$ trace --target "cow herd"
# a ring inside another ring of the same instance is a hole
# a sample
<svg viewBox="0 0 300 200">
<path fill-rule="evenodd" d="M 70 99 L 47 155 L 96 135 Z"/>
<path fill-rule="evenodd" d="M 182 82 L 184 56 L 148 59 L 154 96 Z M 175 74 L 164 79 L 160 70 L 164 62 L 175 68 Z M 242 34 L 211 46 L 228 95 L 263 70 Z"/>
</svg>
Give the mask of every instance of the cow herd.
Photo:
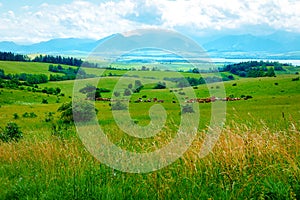
<svg viewBox="0 0 300 200">
<path fill-rule="evenodd" d="M 185 103 L 209 103 L 219 101 L 233 101 L 246 100 L 249 98 L 245 97 L 241 98 L 237 97 L 229 97 L 221 98 L 213 96 L 212 97 L 202 98 L 193 98 L 185 97 Z M 150 102 L 159 103 L 163 103 L 166 101 L 162 99 L 159 99 L 155 97 L 156 98 L 149 98 L 147 99 L 139 98 L 133 101 L 135 103 L 145 103 Z M 120 99 L 115 99 L 100 97 L 95 99 L 97 101 L 106 101 L 110 102 L 117 101 L 126 101 L 133 102 L 130 100 L 124 99 L 118 100 Z M 170 102 L 175 103 L 177 102 L 173 100 Z M 92 100 L 90 99 L 86 98 L 88 99 L 86 100 Z"/>
<path fill-rule="evenodd" d="M 190 99 L 187 97 L 184 98 L 186 99 L 185 102 L 188 103 L 207 103 L 219 101 L 238 101 L 244 99 L 242 100 L 247 100 L 248 98 L 231 97 L 228 97 L 222 98 L 211 96 L 213 97 L 201 98 L 196 98 Z"/>
</svg>

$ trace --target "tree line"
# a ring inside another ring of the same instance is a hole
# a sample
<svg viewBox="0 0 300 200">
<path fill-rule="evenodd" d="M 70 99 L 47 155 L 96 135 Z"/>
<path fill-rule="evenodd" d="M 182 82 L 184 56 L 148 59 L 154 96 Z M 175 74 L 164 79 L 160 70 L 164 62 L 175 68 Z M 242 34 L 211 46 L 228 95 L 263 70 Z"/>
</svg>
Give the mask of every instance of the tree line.
<svg viewBox="0 0 300 200">
<path fill-rule="evenodd" d="M 77 78 L 80 79 L 93 78 L 97 76 L 93 74 L 88 74 L 81 68 L 73 68 L 71 67 L 65 68 L 60 65 L 54 66 L 56 65 L 49 65 L 48 70 L 49 71 L 51 72 L 65 74 L 63 75 L 56 75 L 50 74 L 50 81 L 58 81 L 69 80 L 73 80 Z"/>
<path fill-rule="evenodd" d="M 27 55 L 17 54 L 10 52 L 0 52 L 0 60 L 3 61 L 13 61 L 32 62 L 41 62 L 45 63 L 62 64 L 74 66 L 80 67 L 83 63 L 83 60 L 72 57 L 53 56 L 51 55 L 39 55 L 32 59 L 30 59 Z M 93 66 L 93 64 L 85 63 L 85 66 Z"/>
<path fill-rule="evenodd" d="M 229 76 L 223 77 L 211 76 L 203 78 L 203 77 L 198 78 L 190 77 L 165 77 L 164 80 L 174 82 L 177 84 L 177 87 L 184 88 L 182 87 L 196 86 L 198 85 L 212 83 L 225 81 L 234 80 L 234 77 L 231 75 L 227 75 Z"/>
<path fill-rule="evenodd" d="M 30 61 L 30 58 L 26 55 L 17 54 L 10 52 L 0 52 L 0 60 L 5 61 L 24 61 L 22 62 Z"/>
<path fill-rule="evenodd" d="M 12 80 L 23 81 L 28 85 L 38 84 L 42 83 L 46 83 L 50 80 L 48 80 L 48 76 L 44 74 L 29 74 L 25 73 L 15 74 L 8 74 L 6 75 L 3 69 L 0 69 L 0 79 L 5 79 Z"/>
<path fill-rule="evenodd" d="M 270 77 L 275 76 L 275 71 L 285 71 L 284 66 L 292 66 L 289 64 L 283 64 L 278 62 L 262 61 L 246 61 L 248 62 L 243 62 L 234 64 L 230 64 L 223 67 L 224 68 L 219 68 L 219 71 L 224 72 L 229 72 L 236 75 L 243 77 L 261 77 L 268 76 Z"/>
</svg>

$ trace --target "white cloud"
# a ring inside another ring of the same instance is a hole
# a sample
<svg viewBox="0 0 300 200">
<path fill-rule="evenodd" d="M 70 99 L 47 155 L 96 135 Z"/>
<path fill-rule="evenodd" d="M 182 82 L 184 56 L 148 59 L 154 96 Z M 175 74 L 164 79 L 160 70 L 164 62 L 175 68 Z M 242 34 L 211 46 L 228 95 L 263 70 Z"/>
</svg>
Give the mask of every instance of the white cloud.
<svg viewBox="0 0 300 200">
<path fill-rule="evenodd" d="M 177 29 L 183 30 L 188 28 L 194 32 L 203 32 L 203 30 L 235 30 L 242 29 L 246 27 L 265 26 L 274 29 L 290 30 L 300 32 L 300 12 L 297 11 L 300 6 L 300 1 L 278 0 L 253 1 L 227 0 L 226 2 L 222 0 L 215 0 L 211 1 L 203 0 L 178 0 L 174 1 L 166 0 L 131 0 L 107 1 L 96 4 L 88 1 L 80 0 L 74 0 L 72 3 L 59 5 L 52 5 L 50 0 L 38 7 L 28 6 L 21 8 L 24 12 L 16 13 L 9 11 L 0 15 L 0 38 L 7 40 L 35 42 L 60 37 L 70 37 L 93 38 L 97 39 L 114 33 L 128 31 L 139 28 L 150 27 L 155 27 Z"/>
<path fill-rule="evenodd" d="M 165 23 L 163 25 L 167 27 L 186 26 L 192 26 L 197 29 L 203 29 L 207 28 L 214 29 L 231 29 L 238 28 L 244 25 L 258 25 L 265 24 L 276 29 L 277 28 L 284 28 L 299 31 L 300 30 L 297 24 L 300 24 L 300 12 L 296 11 L 300 8 L 300 1 L 277 0 L 257 1 L 249 1 L 229 0 L 225 1 L 221 0 L 208 1 L 204 0 L 192 0 L 188 1 L 180 0 L 174 1 L 158 0 L 154 0 L 153 3 L 157 5 L 157 8 L 163 12 L 162 19 Z"/>
<path fill-rule="evenodd" d="M 0 7 L 3 5 L 0 1 Z"/>
<path fill-rule="evenodd" d="M 20 8 L 25 11 L 28 10 L 30 10 L 31 6 L 27 5 L 23 6 Z"/>
</svg>

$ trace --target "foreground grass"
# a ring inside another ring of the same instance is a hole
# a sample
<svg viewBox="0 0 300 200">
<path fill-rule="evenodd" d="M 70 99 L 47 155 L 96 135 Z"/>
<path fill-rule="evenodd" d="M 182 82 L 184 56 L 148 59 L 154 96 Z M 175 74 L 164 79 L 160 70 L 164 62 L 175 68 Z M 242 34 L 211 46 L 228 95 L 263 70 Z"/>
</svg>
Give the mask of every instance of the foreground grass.
<svg viewBox="0 0 300 200">
<path fill-rule="evenodd" d="M 171 165 L 159 171 L 145 174 L 132 174 L 115 171 L 96 160 L 88 153 L 75 135 L 63 137 L 53 136 L 46 140 L 37 139 L 33 142 L 25 140 L 18 143 L 0 144 L 0 151 L 0 199 L 182 199 L 300 199 L 300 175 L 299 171 L 300 159 L 300 141 L 299 126 L 291 122 L 288 129 L 277 132 L 271 132 L 268 127 L 258 128 L 232 122 L 231 126 L 225 127 L 218 142 L 212 152 L 204 158 L 199 158 L 198 154 L 205 135 L 202 131 L 183 157 Z"/>
<path fill-rule="evenodd" d="M 24 138 L 18 143 L 0 143 L 0 199 L 210 199 L 300 199 L 299 167 L 300 163 L 300 120 L 299 81 L 292 81 L 295 75 L 285 75 L 269 78 L 249 78 L 225 82 L 226 94 L 238 97 L 242 95 L 250 95 L 254 98 L 246 101 L 227 102 L 227 121 L 220 138 L 213 150 L 208 156 L 201 159 L 198 155 L 205 136 L 204 130 L 210 119 L 211 104 L 199 104 L 201 116 L 197 138 L 183 157 L 171 165 L 159 171 L 145 174 L 136 174 L 124 173 L 113 170 L 91 156 L 77 137 L 73 126 L 54 135 L 51 132 L 51 122 L 45 122 L 46 113 L 53 112 L 54 118 L 58 118 L 57 108 L 64 102 L 71 101 L 74 81 L 50 82 L 39 86 L 44 87 L 61 87 L 65 97 L 60 97 L 24 91 L 5 89 L 0 90 L 0 126 L 4 127 L 9 121 L 15 121 L 24 133 Z M 117 144 L 129 150 L 136 148 L 148 149 L 154 141 L 149 140 L 148 147 L 135 140 L 123 133 L 119 133 L 113 118 L 108 102 L 97 102 L 95 106 L 99 109 L 98 120 L 104 130 L 112 134 L 107 136 Z M 172 119 L 178 120 L 180 110 L 177 104 L 172 103 L 174 96 L 168 89 L 162 90 L 152 90 L 153 85 L 149 84 L 139 93 L 132 96 L 132 101 L 147 94 L 147 98 L 157 97 L 165 100 L 164 107 Z M 153 103 L 130 103 L 130 109 L 131 117 L 140 125 L 146 125 L 150 120 L 148 112 Z M 198 86 L 195 92 L 198 97 L 209 97 L 208 89 L 217 90 L 219 83 Z M 100 80 L 99 87 L 112 89 L 118 81 L 119 77 L 107 77 Z M 168 72 L 154 72 L 150 74 L 143 72 L 137 72 L 138 79 L 160 75 L 155 81 L 168 76 Z M 172 121 L 167 121 L 167 129 L 159 136 L 167 141 L 171 137 L 168 130 L 172 128 Z M 37 118 L 25 118 L 21 116 L 26 112 L 36 114 Z M 44 73 L 49 65 L 45 65 L 40 68 L 36 67 L 36 73 Z M 121 74 L 125 71 L 112 70 L 112 73 Z M 45 97 L 50 104 L 40 104 Z M 13 113 L 20 115 L 19 119 L 14 119 Z M 102 95 L 109 97 L 111 93 Z M 184 98 L 185 94 L 178 97 Z"/>
</svg>

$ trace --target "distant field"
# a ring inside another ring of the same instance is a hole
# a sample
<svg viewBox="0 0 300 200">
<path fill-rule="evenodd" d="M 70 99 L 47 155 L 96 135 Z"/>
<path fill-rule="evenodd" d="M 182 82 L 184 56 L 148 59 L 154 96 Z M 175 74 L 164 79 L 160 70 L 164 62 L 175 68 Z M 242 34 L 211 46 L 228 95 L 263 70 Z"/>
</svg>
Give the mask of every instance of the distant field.
<svg viewBox="0 0 300 200">
<path fill-rule="evenodd" d="M 4 61 L 0 61 L 0 69 L 3 69 L 7 75 L 8 74 L 10 73 L 13 74 L 25 73 L 38 74 L 45 74 L 49 76 L 51 74 L 56 74 L 48 71 L 49 63 L 44 63 L 26 62 L 15 62 L 9 61 L 11 62 Z M 61 66 L 68 67 L 70 66 L 63 65 Z"/>
</svg>

